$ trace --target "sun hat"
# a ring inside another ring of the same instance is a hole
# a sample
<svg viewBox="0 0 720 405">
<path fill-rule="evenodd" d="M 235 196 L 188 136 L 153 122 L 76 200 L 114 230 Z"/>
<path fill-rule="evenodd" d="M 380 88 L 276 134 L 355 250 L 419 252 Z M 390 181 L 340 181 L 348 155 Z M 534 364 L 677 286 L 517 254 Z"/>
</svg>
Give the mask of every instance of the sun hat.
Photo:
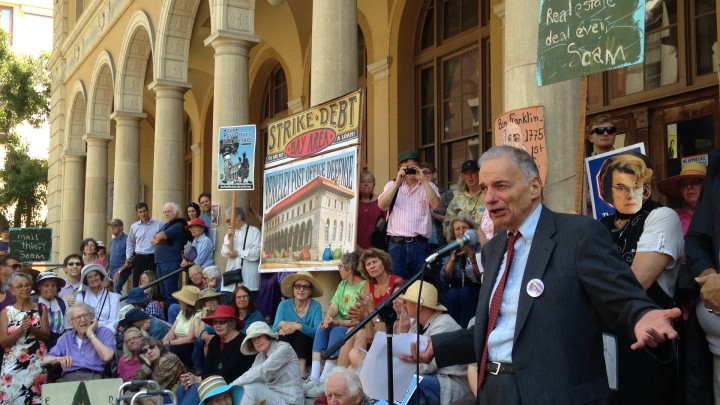
<svg viewBox="0 0 720 405">
<path fill-rule="evenodd" d="M 103 241 L 99 240 L 97 242 L 97 248 L 106 248 L 106 247 Z"/>
<path fill-rule="evenodd" d="M 406 290 L 405 294 L 400 295 L 399 298 L 409 301 L 434 310 L 443 311 L 447 311 L 447 308 L 438 302 L 438 291 L 432 284 L 425 282 L 422 287 L 422 296 L 420 293 L 420 285 L 421 281 L 416 281 Z"/>
<path fill-rule="evenodd" d="M 685 165 L 682 169 L 679 175 L 670 177 L 658 183 L 659 192 L 667 196 L 677 198 L 681 198 L 680 191 L 680 181 L 688 179 L 695 179 L 704 180 L 707 172 L 707 168 L 704 164 L 692 162 Z"/>
<path fill-rule="evenodd" d="M 216 309 L 213 315 L 201 318 L 203 322 L 211 326 L 214 319 L 232 319 L 237 321 L 238 326 L 239 331 L 244 328 L 244 323 L 242 319 L 238 318 L 235 314 L 235 310 L 232 306 L 228 305 L 219 305 Z"/>
<path fill-rule="evenodd" d="M 282 282 L 281 287 L 281 291 L 283 295 L 288 298 L 293 298 L 293 286 L 297 280 L 304 280 L 310 282 L 312 286 L 312 291 L 311 298 L 321 297 L 323 294 L 323 289 L 317 281 L 312 275 L 312 274 L 306 271 L 300 271 L 286 277 Z"/>
<path fill-rule="evenodd" d="M 140 308 L 133 308 L 125 314 L 125 320 L 126 324 L 132 325 L 134 322 L 148 319 L 150 316 L 145 311 Z"/>
<path fill-rule="evenodd" d="M 133 287 L 128 293 L 126 300 L 125 300 L 127 304 L 141 304 L 149 300 L 144 293 L 143 289 L 139 287 Z"/>
<path fill-rule="evenodd" d="M 198 388 L 198 393 L 200 401 L 199 405 L 205 405 L 207 400 L 217 395 L 230 391 L 230 395 L 232 396 L 233 404 L 238 404 L 243 396 L 243 389 L 239 386 L 228 385 L 222 377 L 217 375 L 205 378 L 200 384 Z"/>
<path fill-rule="evenodd" d="M 193 218 L 185 227 L 185 229 L 189 231 L 190 227 L 196 226 L 200 226 L 207 230 L 208 229 L 206 225 L 204 220 L 200 218 Z"/>
<path fill-rule="evenodd" d="M 33 289 L 38 293 L 41 282 L 48 280 L 53 280 L 56 282 L 58 291 L 65 286 L 66 282 L 65 280 L 57 275 L 52 271 L 46 271 L 40 273 L 37 277 Z"/>
<path fill-rule="evenodd" d="M 79 288 L 80 292 L 87 290 L 86 278 L 89 273 L 93 271 L 97 271 L 101 275 L 103 284 L 111 281 L 107 275 L 105 268 L 101 265 L 97 264 L 89 264 L 82 268 L 80 276 L 81 284 Z"/>
<path fill-rule="evenodd" d="M 411 150 L 407 150 L 402 152 L 401 152 L 398 157 L 398 164 L 399 164 L 407 160 L 412 159 L 416 161 L 419 161 L 420 159 L 418 154 L 417 151 Z"/>
<path fill-rule="evenodd" d="M 242 353 L 246 355 L 253 355 L 259 353 L 255 349 L 253 344 L 252 339 L 259 336 L 266 335 L 274 340 L 278 340 L 278 334 L 273 332 L 268 324 L 263 321 L 256 321 L 249 326 L 246 331 L 246 336 L 243 341 L 240 348 Z"/>
<path fill-rule="evenodd" d="M 129 304 L 120 308 L 119 313 L 119 322 L 124 322 L 125 320 L 126 314 L 131 310 L 135 308 L 133 305 Z"/>
<path fill-rule="evenodd" d="M 216 298 L 218 303 L 218 304 L 222 304 L 226 300 L 226 295 L 222 293 L 217 292 L 214 288 L 206 288 L 201 291 L 199 297 L 197 300 L 195 305 L 197 309 L 202 309 L 204 303 L 207 299 Z"/>
<path fill-rule="evenodd" d="M 195 304 L 200 295 L 200 291 L 197 287 L 190 285 L 184 285 L 180 291 L 173 292 L 172 295 L 174 298 L 187 304 L 191 306 L 195 306 Z"/>
</svg>

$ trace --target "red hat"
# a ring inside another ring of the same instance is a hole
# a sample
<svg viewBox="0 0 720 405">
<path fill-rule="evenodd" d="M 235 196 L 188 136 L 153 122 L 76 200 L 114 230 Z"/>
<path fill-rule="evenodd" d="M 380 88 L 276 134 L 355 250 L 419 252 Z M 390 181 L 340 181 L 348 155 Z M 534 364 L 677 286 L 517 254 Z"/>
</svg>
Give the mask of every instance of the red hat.
<svg viewBox="0 0 720 405">
<path fill-rule="evenodd" d="M 190 227 L 196 226 L 200 226 L 206 229 L 207 230 L 208 229 L 206 225 L 204 220 L 200 218 L 194 218 L 186 225 L 185 229 L 188 230 L 189 230 Z"/>
<path fill-rule="evenodd" d="M 218 305 L 213 315 L 201 318 L 203 322 L 211 326 L 214 319 L 232 319 L 237 321 L 237 325 L 238 330 L 244 329 L 244 324 L 243 320 L 238 318 L 235 314 L 235 310 L 232 306 L 228 305 Z"/>
</svg>

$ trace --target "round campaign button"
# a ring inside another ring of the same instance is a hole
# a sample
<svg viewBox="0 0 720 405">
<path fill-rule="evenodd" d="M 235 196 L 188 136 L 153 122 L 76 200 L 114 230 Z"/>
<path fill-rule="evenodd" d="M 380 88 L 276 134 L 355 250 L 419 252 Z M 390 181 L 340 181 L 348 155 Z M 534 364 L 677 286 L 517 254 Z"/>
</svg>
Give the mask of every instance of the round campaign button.
<svg viewBox="0 0 720 405">
<path fill-rule="evenodd" d="M 538 297 L 543 293 L 544 289 L 544 285 L 542 281 L 538 279 L 532 279 L 534 280 L 529 281 L 526 288 L 526 293 L 527 291 L 528 295 L 535 298 Z"/>
</svg>

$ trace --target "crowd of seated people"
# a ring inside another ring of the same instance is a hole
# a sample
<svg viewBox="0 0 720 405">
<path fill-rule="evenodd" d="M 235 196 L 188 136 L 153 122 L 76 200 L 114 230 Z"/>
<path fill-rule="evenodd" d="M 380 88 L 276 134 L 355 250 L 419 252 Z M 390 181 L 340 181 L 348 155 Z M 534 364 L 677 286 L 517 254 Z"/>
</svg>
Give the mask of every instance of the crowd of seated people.
<svg viewBox="0 0 720 405">
<path fill-rule="evenodd" d="M 410 251 L 429 243 L 432 247 L 461 238 L 470 230 L 479 230 L 480 244 L 461 246 L 431 268 L 421 291 L 416 280 L 391 306 L 397 318 L 392 333 L 417 333 L 427 336 L 471 327 L 483 280 L 481 245 L 503 230 L 494 228 L 485 207 L 475 161 L 463 162 L 454 196 L 434 185 L 423 186 L 438 174 L 433 165 L 418 165 L 416 153 L 403 153 L 396 182 L 415 175 L 414 180 L 400 187 L 388 184 L 379 196 L 374 194 L 375 179 L 367 169 L 361 176 L 361 203 L 369 208 L 359 211 L 358 243 L 355 252 L 347 252 L 337 259 L 339 284 L 324 288 L 312 272 L 301 271 L 274 276 L 271 288 L 263 278 L 257 292 L 240 283 L 234 286 L 223 285 L 222 269 L 210 262 L 215 247 L 206 240 L 214 225 L 205 221 L 199 205 L 188 204 L 189 225 L 182 225 L 184 243 L 196 250 L 176 267 L 185 269 L 188 277 L 171 292 L 172 284 L 143 288 L 157 279 L 154 269 L 139 269 L 137 286 L 129 276 L 119 289 L 108 276 L 106 261 L 98 253 L 99 242 L 92 238 L 84 239 L 81 252 L 67 256 L 58 272 L 46 271 L 34 276 L 22 271 L 22 264 L 10 254 L 0 256 L 0 344 L 5 350 L 0 377 L 0 399 L 17 403 L 40 399 L 43 383 L 89 380 L 113 376 L 126 381 L 152 379 L 177 395 L 179 404 L 256 404 L 302 404 L 310 397 L 317 403 L 368 403 L 357 373 L 368 365 L 365 357 L 377 333 L 386 333 L 386 323 L 374 318 L 336 351 L 324 357 L 326 351 L 368 316 L 392 294 L 407 285 L 404 277 L 416 264 Z M 647 222 L 631 235 L 614 235 L 618 245 L 631 236 L 639 248 L 632 269 L 649 293 L 655 293 L 654 284 L 664 287 L 661 276 L 667 273 L 675 280 L 682 255 L 681 235 L 663 239 L 676 241 L 672 251 L 644 249 L 651 232 L 684 232 L 670 212 L 650 197 L 652 172 L 646 160 L 623 157 L 643 166 L 647 179 L 634 172 L 622 172 L 643 186 L 644 194 L 635 196 L 648 211 Z M 409 403 L 450 404 L 460 400 L 475 401 L 477 372 L 474 359 L 468 359 L 469 365 L 443 367 L 433 363 L 419 366 L 422 379 Z M 407 235 L 408 227 L 399 221 L 404 197 L 392 208 L 389 252 L 371 245 L 369 226 L 391 209 L 392 194 L 403 195 L 405 188 L 424 187 L 424 193 L 435 193 L 440 207 L 433 198 L 425 205 L 427 224 L 416 224 L 420 233 Z M 620 209 L 605 222 L 610 232 L 625 229 L 626 214 Z M 672 230 L 655 231 L 655 209 L 673 224 Z M 651 277 L 642 277 L 655 268 L 642 260 L 651 254 L 663 259 Z M 682 390 L 681 376 L 669 372 L 662 375 L 668 388 L 675 383 Z M 131 239 L 136 253 L 140 251 L 140 233 L 133 227 Z M 703 328 L 720 319 L 699 313 Z M 618 199 L 632 197 L 633 189 L 613 191 Z M 675 357 L 671 367 L 694 368 Z M 280 302 L 267 309 L 267 302 L 279 302 L 269 291 L 283 295 Z M 714 372 L 705 376 L 711 389 Z M 674 289 L 662 288 L 670 299 Z M 126 259 L 137 262 L 144 253 Z M 112 291 L 127 291 L 127 297 L 122 297 Z M 691 189 L 697 182 L 676 187 Z M 152 225 L 139 214 L 139 223 Z M 417 168 L 416 175 L 405 172 L 409 168 Z M 703 304 L 693 301 L 693 312 Z M 329 302 L 326 309 L 319 302 Z"/>
</svg>

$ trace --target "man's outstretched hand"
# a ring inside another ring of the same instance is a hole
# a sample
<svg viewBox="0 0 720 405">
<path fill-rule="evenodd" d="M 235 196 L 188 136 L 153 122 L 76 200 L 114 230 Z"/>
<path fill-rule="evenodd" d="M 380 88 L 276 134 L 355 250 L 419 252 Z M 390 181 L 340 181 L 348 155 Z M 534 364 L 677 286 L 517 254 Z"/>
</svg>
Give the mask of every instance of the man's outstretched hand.
<svg viewBox="0 0 720 405">
<path fill-rule="evenodd" d="M 432 342 L 430 337 L 428 337 L 427 342 L 427 347 L 425 351 L 419 355 L 420 362 L 427 364 L 431 362 L 434 356 L 434 350 L 433 352 Z M 400 359 L 406 362 L 412 363 L 416 363 L 418 360 L 418 352 L 417 343 L 414 341 L 412 341 L 410 347 L 411 356 L 401 355 Z"/>
<path fill-rule="evenodd" d="M 668 339 L 675 339 L 678 335 L 672 326 L 672 320 L 679 317 L 681 314 L 679 307 L 665 310 L 652 310 L 643 315 L 634 328 L 635 336 L 638 341 L 631 345 L 631 349 L 635 350 L 643 348 L 647 346 L 654 348 L 659 344 Z"/>
</svg>

